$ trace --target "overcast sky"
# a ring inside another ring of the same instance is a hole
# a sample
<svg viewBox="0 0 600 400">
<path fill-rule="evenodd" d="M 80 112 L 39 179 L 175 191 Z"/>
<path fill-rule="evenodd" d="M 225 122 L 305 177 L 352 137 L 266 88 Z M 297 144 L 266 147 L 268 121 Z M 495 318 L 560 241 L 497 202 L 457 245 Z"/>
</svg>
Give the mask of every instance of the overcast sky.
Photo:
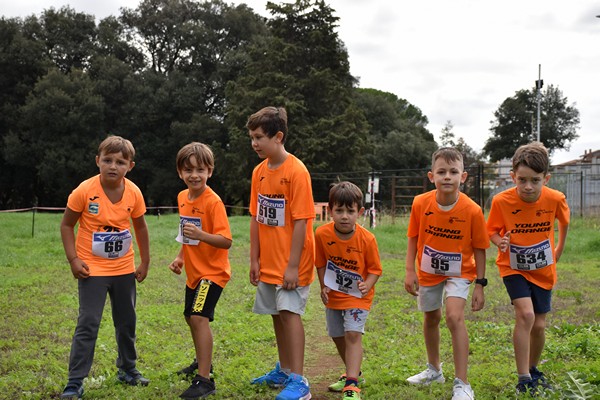
<svg viewBox="0 0 600 400">
<path fill-rule="evenodd" d="M 570 104 L 574 103 L 580 112 L 580 137 L 572 144 L 570 152 L 562 151 L 554 153 L 553 162 L 558 163 L 578 158 L 587 149 L 600 150 L 600 17 L 600 2 L 585 0 L 505 0 L 501 1 L 451 0 L 398 1 L 394 0 L 327 0 L 340 19 L 338 33 L 348 49 L 352 74 L 360 79 L 360 87 L 377 89 L 393 93 L 420 108 L 429 120 L 428 129 L 438 138 L 447 120 L 453 121 L 455 136 L 464 138 L 475 150 L 480 150 L 489 136 L 493 113 L 506 98 L 514 95 L 517 90 L 533 88 L 540 65 L 543 83 L 557 85 Z M 119 7 L 136 8 L 139 0 L 0 0 L 0 13 L 6 17 L 21 17 L 42 12 L 46 8 L 69 4 L 75 10 L 91 14 L 100 19 L 110 15 L 119 15 Z M 234 1 L 234 3 L 246 3 L 258 13 L 266 15 L 266 0 Z"/>
</svg>

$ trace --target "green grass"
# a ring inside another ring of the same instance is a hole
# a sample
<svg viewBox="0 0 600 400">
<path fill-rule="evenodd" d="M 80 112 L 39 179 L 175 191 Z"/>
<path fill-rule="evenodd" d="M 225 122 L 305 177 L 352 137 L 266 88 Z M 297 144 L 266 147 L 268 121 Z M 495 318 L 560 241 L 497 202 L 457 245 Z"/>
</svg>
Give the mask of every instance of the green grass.
<svg viewBox="0 0 600 400">
<path fill-rule="evenodd" d="M 35 214 L 35 235 L 32 239 L 32 213 L 0 215 L 0 300 L 0 399 L 40 399 L 57 398 L 66 382 L 69 351 L 77 316 L 77 287 L 63 253 L 59 232 L 60 214 Z M 148 387 L 127 387 L 116 382 L 116 351 L 109 302 L 106 307 L 90 376 L 85 383 L 86 397 L 96 399 L 175 399 L 189 384 L 172 373 L 193 359 L 193 346 L 182 313 L 185 278 L 171 273 L 166 267 L 179 250 L 175 239 L 178 218 L 174 215 L 147 216 L 151 239 L 152 264 L 148 279 L 138 286 L 138 367 L 152 381 Z M 450 334 L 443 326 L 441 351 L 447 383 L 426 388 L 408 387 L 405 378 L 423 369 L 426 359 L 421 329 L 422 315 L 416 309 L 415 300 L 403 290 L 406 219 L 397 217 L 394 224 L 382 219 L 376 230 L 385 273 L 378 283 L 374 305 L 367 324 L 363 369 L 367 382 L 362 393 L 364 399 L 450 399 L 453 370 Z M 577 219 L 572 222 L 566 249 L 559 265 L 559 280 L 553 298 L 553 312 L 549 314 L 546 345 L 541 368 L 558 390 L 548 398 L 563 399 L 580 390 L 589 394 L 578 398 L 600 398 L 600 297 L 597 287 L 600 277 L 600 219 Z M 270 317 L 253 315 L 254 287 L 248 283 L 249 217 L 232 217 L 230 221 L 235 242 L 230 253 L 233 275 L 220 300 L 212 327 L 215 339 L 214 360 L 218 392 L 214 399 L 273 399 L 277 392 L 266 388 L 256 388 L 248 384 L 251 378 L 271 368 L 277 356 Z M 495 250 L 488 252 L 488 277 L 491 283 L 486 289 L 486 307 L 479 313 L 465 312 L 471 347 L 469 376 L 478 399 L 514 399 L 515 370 L 511 338 L 513 322 L 513 312 L 494 263 Z M 340 395 L 326 393 L 326 385 L 334 381 L 344 369 L 332 343 L 326 335 L 323 309 L 314 284 L 304 320 L 307 334 L 305 373 L 311 380 L 313 399 L 340 399 Z"/>
</svg>

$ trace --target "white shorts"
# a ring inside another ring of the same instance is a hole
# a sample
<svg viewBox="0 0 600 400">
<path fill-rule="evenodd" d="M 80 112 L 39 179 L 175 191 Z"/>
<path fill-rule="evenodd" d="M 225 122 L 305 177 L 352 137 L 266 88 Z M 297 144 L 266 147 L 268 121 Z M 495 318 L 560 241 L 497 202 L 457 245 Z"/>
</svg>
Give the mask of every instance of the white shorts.
<svg viewBox="0 0 600 400">
<path fill-rule="evenodd" d="M 259 281 L 257 289 L 253 308 L 253 312 L 257 314 L 263 314 L 278 315 L 280 311 L 288 311 L 296 314 L 303 315 L 306 307 L 310 286 L 300 286 L 293 290 L 284 290 L 281 285 L 270 284 Z"/>
<path fill-rule="evenodd" d="M 444 292 L 445 290 L 445 297 L 458 297 L 466 300 L 468 297 L 470 285 L 470 281 L 466 279 L 462 278 L 451 277 L 440 283 L 434 286 L 419 286 L 418 297 L 417 295 L 418 308 L 420 311 L 427 312 L 433 311 L 441 308 L 443 304 Z"/>
<path fill-rule="evenodd" d="M 359 332 L 363 334 L 366 321 L 369 311 L 357 308 L 344 310 L 337 310 L 326 308 L 326 324 L 329 336 L 333 338 L 345 336 L 345 332 Z"/>
</svg>

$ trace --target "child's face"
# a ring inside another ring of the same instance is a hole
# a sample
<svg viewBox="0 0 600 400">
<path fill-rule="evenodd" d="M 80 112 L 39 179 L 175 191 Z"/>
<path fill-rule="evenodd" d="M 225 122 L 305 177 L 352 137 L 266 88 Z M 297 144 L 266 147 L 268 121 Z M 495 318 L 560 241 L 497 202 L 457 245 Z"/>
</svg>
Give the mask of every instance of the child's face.
<svg viewBox="0 0 600 400">
<path fill-rule="evenodd" d="M 198 163 L 195 156 L 191 156 L 188 161 L 184 166 L 183 169 L 178 171 L 179 177 L 184 181 L 191 193 L 199 194 L 203 192 L 206 187 L 207 181 L 212 175 L 212 169 Z"/>
<path fill-rule="evenodd" d="M 530 203 L 537 201 L 540 197 L 543 186 L 546 185 L 550 178 L 550 174 L 538 173 L 529 167 L 521 165 L 515 171 L 511 171 L 511 177 L 516 185 L 517 193 L 522 201 Z"/>
<path fill-rule="evenodd" d="M 115 184 L 120 183 L 128 172 L 134 167 L 135 163 L 124 156 L 122 152 L 108 154 L 103 152 L 98 156 L 96 156 L 96 163 L 99 168 L 102 183 L 108 184 L 112 183 Z"/>
<path fill-rule="evenodd" d="M 261 127 L 256 128 L 258 129 L 248 131 L 251 140 L 251 144 L 253 149 L 258 155 L 262 159 L 269 158 L 277 153 L 282 139 L 283 135 L 280 131 L 274 137 L 268 137 Z"/>
<path fill-rule="evenodd" d="M 441 157 L 434 161 L 432 170 L 428 172 L 428 176 L 431 182 L 433 183 L 440 194 L 449 195 L 456 195 L 459 191 L 460 184 L 465 182 L 467 176 L 467 172 L 463 171 L 462 163 L 458 161 L 453 161 L 449 162 Z"/>
<path fill-rule="evenodd" d="M 351 208 L 349 206 L 336 204 L 330 211 L 335 225 L 335 229 L 342 234 L 349 233 L 353 231 L 358 217 L 364 210 L 362 207 L 359 211 L 357 204 L 353 204 Z"/>
</svg>

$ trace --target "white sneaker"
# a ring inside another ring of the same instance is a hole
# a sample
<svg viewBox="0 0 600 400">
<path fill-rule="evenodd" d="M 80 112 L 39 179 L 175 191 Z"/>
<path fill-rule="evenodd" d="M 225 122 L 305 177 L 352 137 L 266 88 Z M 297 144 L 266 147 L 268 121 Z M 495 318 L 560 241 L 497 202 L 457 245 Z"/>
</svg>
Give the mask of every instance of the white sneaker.
<svg viewBox="0 0 600 400">
<path fill-rule="evenodd" d="M 467 384 L 458 378 L 454 379 L 453 395 L 452 400 L 474 400 L 474 393 L 472 389 L 470 384 Z"/>
<path fill-rule="evenodd" d="M 445 382 L 445 378 L 444 378 L 441 366 L 439 371 L 432 366 L 431 364 L 427 363 L 427 369 L 426 369 L 420 373 L 415 375 L 408 378 L 407 381 L 412 384 L 425 385 L 430 385 L 432 382 L 443 383 Z"/>
</svg>

